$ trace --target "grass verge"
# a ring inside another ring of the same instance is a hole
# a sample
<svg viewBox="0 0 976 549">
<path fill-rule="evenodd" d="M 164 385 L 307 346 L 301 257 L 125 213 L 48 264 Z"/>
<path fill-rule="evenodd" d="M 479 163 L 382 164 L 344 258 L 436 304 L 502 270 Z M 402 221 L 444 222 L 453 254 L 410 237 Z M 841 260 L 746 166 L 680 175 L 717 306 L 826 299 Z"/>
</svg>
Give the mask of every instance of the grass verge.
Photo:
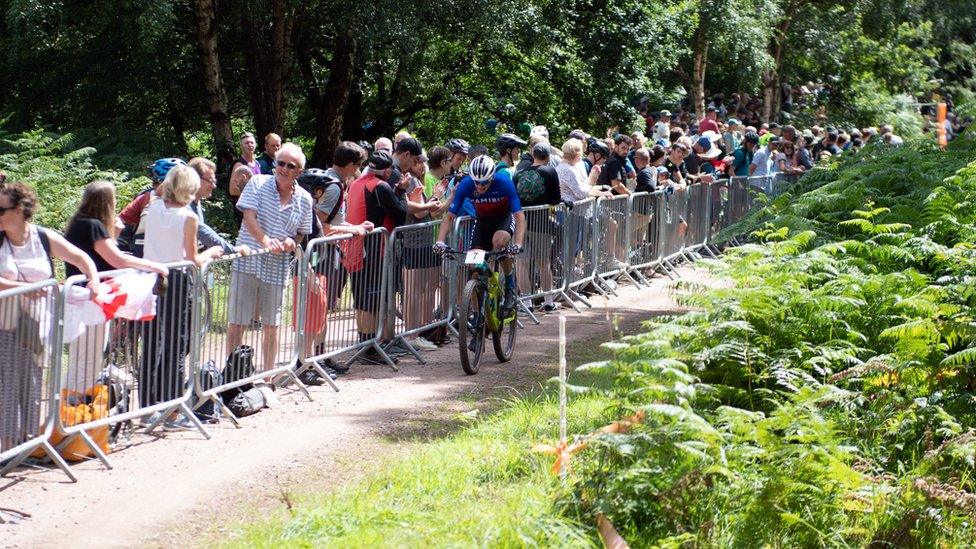
<svg viewBox="0 0 976 549">
<path fill-rule="evenodd" d="M 557 478 L 551 473 L 552 457 L 531 453 L 532 446 L 540 442 L 554 442 L 558 436 L 558 392 L 554 383 L 530 394 L 507 398 L 497 412 L 486 416 L 473 410 L 457 415 L 463 427 L 439 440 L 423 443 L 364 480 L 325 495 L 298 497 L 291 511 L 281 511 L 256 524 L 245 526 L 225 544 L 229 547 L 385 547 L 558 546 L 589 547 L 597 543 L 592 526 L 574 521 L 560 514 L 557 503 L 565 494 Z M 571 396 L 569 408 L 569 433 L 584 432 L 609 420 L 609 402 L 604 396 L 586 393 Z M 595 343 L 606 335 L 570 344 L 570 367 L 608 357 L 610 353 Z M 571 383 L 599 383 L 589 375 L 584 381 L 582 373 Z M 541 371 L 554 371 L 553 363 L 533 367 Z"/>
</svg>

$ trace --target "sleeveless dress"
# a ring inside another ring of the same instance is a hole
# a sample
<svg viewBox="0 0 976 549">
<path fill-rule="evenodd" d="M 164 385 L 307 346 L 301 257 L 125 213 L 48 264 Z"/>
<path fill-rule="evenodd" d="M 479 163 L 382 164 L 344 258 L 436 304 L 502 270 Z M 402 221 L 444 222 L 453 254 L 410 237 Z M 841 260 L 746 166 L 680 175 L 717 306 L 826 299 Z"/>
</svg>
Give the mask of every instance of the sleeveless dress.
<svg viewBox="0 0 976 549">
<path fill-rule="evenodd" d="M 41 432 L 41 400 L 45 359 L 46 354 L 41 343 L 50 339 L 53 288 L 48 288 L 42 296 L 21 295 L 0 300 L 0 407 L 0 451 L 8 449 L 33 438 Z M 0 247 L 0 277 L 20 282 L 39 282 L 52 278 L 50 261 L 38 235 L 37 227 L 30 224 L 28 237 L 22 246 L 15 246 L 6 237 Z"/>
</svg>

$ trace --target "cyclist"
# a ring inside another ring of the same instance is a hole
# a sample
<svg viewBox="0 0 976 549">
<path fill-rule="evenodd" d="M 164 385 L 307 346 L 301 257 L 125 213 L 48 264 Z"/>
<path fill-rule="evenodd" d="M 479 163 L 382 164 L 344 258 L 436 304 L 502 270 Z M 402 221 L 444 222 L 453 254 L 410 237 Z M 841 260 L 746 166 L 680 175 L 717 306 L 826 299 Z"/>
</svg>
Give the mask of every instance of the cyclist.
<svg viewBox="0 0 976 549">
<path fill-rule="evenodd" d="M 475 209 L 475 221 L 472 230 L 471 248 L 498 252 L 507 250 L 514 254 L 521 253 L 526 230 L 526 221 L 515 186 L 507 171 L 497 170 L 494 161 L 485 154 L 474 159 L 470 165 L 470 174 L 459 183 L 449 210 L 442 223 L 434 249 L 435 253 L 443 253 L 447 248 L 445 240 L 454 224 L 454 220 L 460 213 L 465 200 L 470 199 Z M 515 305 L 514 261 L 512 257 L 506 257 L 501 263 L 505 284 L 502 317 L 509 316 Z"/>
<path fill-rule="evenodd" d="M 513 174 L 513 168 L 518 164 L 523 148 L 527 146 L 527 142 L 515 135 L 510 133 L 503 133 L 496 138 L 495 146 L 500 159 L 495 168 L 496 172 L 505 172 L 511 181 Z"/>
</svg>

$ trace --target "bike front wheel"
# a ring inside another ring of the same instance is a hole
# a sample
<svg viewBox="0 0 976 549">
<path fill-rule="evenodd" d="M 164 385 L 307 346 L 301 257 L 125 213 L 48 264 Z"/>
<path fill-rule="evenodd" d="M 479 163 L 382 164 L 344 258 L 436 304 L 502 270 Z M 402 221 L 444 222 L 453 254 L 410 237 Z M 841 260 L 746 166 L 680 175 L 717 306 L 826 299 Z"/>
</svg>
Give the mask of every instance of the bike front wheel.
<svg viewBox="0 0 976 549">
<path fill-rule="evenodd" d="M 511 314 L 510 318 L 503 321 L 498 330 L 492 333 L 492 339 L 494 351 L 497 359 L 501 362 L 507 362 L 511 360 L 516 342 L 518 329 L 517 314 L 517 307 Z"/>
<path fill-rule="evenodd" d="M 461 366 L 466 374 L 472 375 L 477 374 L 484 349 L 486 324 L 484 306 L 485 288 L 481 281 L 473 279 L 468 281 L 464 289 L 458 308 L 458 342 Z"/>
</svg>

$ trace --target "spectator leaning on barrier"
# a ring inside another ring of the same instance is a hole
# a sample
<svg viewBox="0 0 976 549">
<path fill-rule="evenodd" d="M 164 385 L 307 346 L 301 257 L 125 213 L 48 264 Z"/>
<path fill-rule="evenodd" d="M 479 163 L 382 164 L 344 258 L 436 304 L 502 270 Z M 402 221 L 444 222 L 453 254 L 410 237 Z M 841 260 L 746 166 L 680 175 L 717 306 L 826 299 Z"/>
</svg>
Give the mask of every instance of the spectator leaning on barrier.
<svg viewBox="0 0 976 549">
<path fill-rule="evenodd" d="M 656 174 L 656 167 L 651 166 L 650 151 L 645 148 L 635 150 L 634 161 L 637 170 L 636 183 L 634 193 L 647 192 L 653 192 L 657 189 Z"/>
<path fill-rule="evenodd" d="M 561 199 L 565 201 L 576 202 L 591 197 L 611 197 L 608 190 L 595 185 L 602 169 L 599 165 L 595 166 L 587 176 L 583 163 L 583 144 L 580 140 L 571 138 L 564 143 L 562 147 L 563 157 L 562 162 L 557 166 L 556 171 L 559 179 Z"/>
<path fill-rule="evenodd" d="M 357 224 L 369 221 L 378 227 L 383 226 L 389 231 L 404 223 L 407 213 L 405 204 L 398 200 L 393 190 L 385 180 L 392 175 L 393 163 L 391 156 L 383 150 L 376 150 L 368 159 L 366 172 L 350 184 L 347 196 L 347 222 Z M 355 309 L 360 342 L 370 341 L 376 337 L 379 328 L 377 320 L 383 290 L 380 269 L 384 252 L 383 239 L 374 238 L 366 241 L 355 241 L 345 255 L 343 263 L 349 274 Z M 380 355 L 371 348 L 360 356 L 369 361 L 380 361 Z"/>
<path fill-rule="evenodd" d="M 141 326 L 143 344 L 139 392 L 141 405 L 145 407 L 174 399 L 181 395 L 185 385 L 184 359 L 190 348 L 191 318 L 192 275 L 184 270 L 170 270 L 165 293 L 157 297 L 157 314 L 154 320 Z M 199 189 L 200 180 L 196 170 L 181 164 L 171 169 L 160 187 L 161 198 L 150 203 L 147 214 L 144 259 L 161 263 L 191 261 L 199 266 L 223 254 L 221 247 L 215 246 L 199 253 L 197 236 L 198 218 L 188 207 Z"/>
<path fill-rule="evenodd" d="M 261 155 L 258 156 L 257 160 L 259 164 L 261 174 L 270 175 L 274 173 L 274 161 L 277 150 L 282 146 L 282 139 L 277 133 L 270 133 L 265 136 L 264 143 L 264 149 Z"/>
<path fill-rule="evenodd" d="M 614 147 L 607 160 L 603 166 L 597 184 L 610 187 L 613 195 L 627 195 L 631 192 L 626 185 L 628 177 L 626 163 L 632 140 L 629 136 L 622 134 L 618 134 L 614 139 Z"/>
<path fill-rule="evenodd" d="M 760 147 L 754 154 L 749 170 L 749 175 L 753 177 L 764 177 L 773 174 L 773 159 L 779 144 L 778 138 L 774 137 L 767 141 L 765 146 Z"/>
<path fill-rule="evenodd" d="M 169 271 L 163 264 L 123 253 L 118 247 L 115 238 L 116 230 L 116 197 L 114 184 L 107 181 L 94 181 L 85 186 L 79 208 L 66 225 L 65 238 L 91 258 L 99 272 L 128 268 L 153 272 L 165 277 Z M 66 388 L 77 391 L 84 391 L 93 385 L 101 368 L 107 333 L 107 323 L 87 327 L 83 336 L 70 343 L 65 376 Z M 72 264 L 66 264 L 66 273 L 68 277 L 81 274 L 80 270 Z"/>
<path fill-rule="evenodd" d="M 523 295 L 530 295 L 533 286 L 529 268 L 534 264 L 539 273 L 541 288 L 551 289 L 553 281 L 551 254 L 553 250 L 554 237 L 558 226 L 550 219 L 549 211 L 533 211 L 526 213 L 527 220 L 526 245 L 528 257 L 516 262 L 517 279 Z M 517 174 L 514 182 L 523 208 L 546 205 L 555 206 L 562 203 L 559 180 L 556 170 L 549 165 L 550 157 L 550 144 L 543 140 L 536 144 L 530 151 L 533 159 L 532 165 Z M 555 310 L 552 294 L 546 294 L 544 298 L 543 311 Z"/>
<path fill-rule="evenodd" d="M 152 185 L 139 193 L 128 205 L 123 208 L 118 217 L 119 222 L 117 226 L 121 228 L 121 233 L 118 238 L 120 249 L 141 257 L 143 253 L 143 246 L 145 230 L 145 217 L 148 204 L 159 197 L 158 188 L 172 167 L 186 164 L 181 158 L 164 158 L 156 161 L 149 168 L 149 173 Z"/>
<path fill-rule="evenodd" d="M 292 143 L 285 143 L 276 153 L 275 176 L 256 176 L 252 179 L 267 178 L 263 183 L 246 185 L 237 206 L 243 213 L 243 223 L 236 242 L 252 249 L 268 249 L 272 252 L 237 259 L 232 265 L 228 317 L 228 351 L 233 352 L 241 343 L 245 327 L 251 324 L 257 307 L 262 325 L 263 370 L 273 369 L 278 348 L 278 328 L 281 322 L 282 305 L 292 252 L 303 239 L 312 233 L 312 197 L 295 183 L 304 168 L 306 158 L 300 147 Z"/>
<path fill-rule="evenodd" d="M 57 289 L 49 288 L 44 291 L 26 295 L 18 300 L 6 300 L 0 310 L 0 402 L 4 406 L 0 415 L 0 452 L 13 448 L 35 433 L 42 424 L 40 416 L 44 369 L 44 355 L 54 307 L 53 293 Z M 0 190 L 0 289 L 11 289 L 54 278 L 52 258 L 56 257 L 77 268 L 88 277 L 88 288 L 93 291 L 98 283 L 95 265 L 85 253 L 54 231 L 49 231 L 30 222 L 39 202 L 34 190 L 20 183 L 6 182 Z"/>
<path fill-rule="evenodd" d="M 204 248 L 219 246 L 224 254 L 230 254 L 240 251 L 247 252 L 246 247 L 237 248 L 221 236 L 205 222 L 204 207 L 204 201 L 210 198 L 216 186 L 216 166 L 214 162 L 202 157 L 197 157 L 189 160 L 188 165 L 196 171 L 200 179 L 200 186 L 188 208 L 196 214 L 198 222 L 197 239 Z"/>
<path fill-rule="evenodd" d="M 684 161 L 691 149 L 681 141 L 677 141 L 672 144 L 667 157 L 663 165 L 669 172 L 671 181 L 673 185 L 679 188 L 683 188 L 689 183 L 688 176 L 688 172 Z"/>
</svg>

